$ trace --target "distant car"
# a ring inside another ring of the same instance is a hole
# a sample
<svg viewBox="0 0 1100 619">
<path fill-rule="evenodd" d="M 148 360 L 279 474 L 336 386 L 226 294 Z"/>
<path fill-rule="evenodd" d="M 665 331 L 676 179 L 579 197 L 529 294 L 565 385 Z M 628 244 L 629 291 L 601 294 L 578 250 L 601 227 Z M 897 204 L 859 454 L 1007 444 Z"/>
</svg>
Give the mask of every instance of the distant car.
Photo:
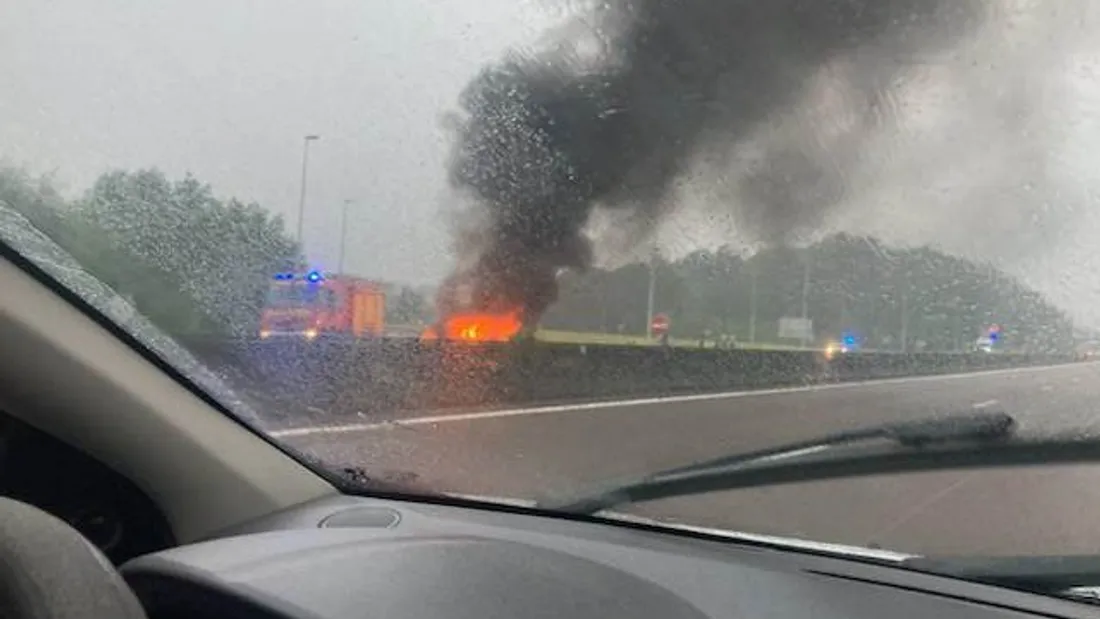
<svg viewBox="0 0 1100 619">
<path fill-rule="evenodd" d="M 979 337 L 974 344 L 974 352 L 981 352 L 990 353 L 994 352 L 993 339 L 986 337 Z"/>
<path fill-rule="evenodd" d="M 1083 346 L 1078 348 L 1076 353 L 1078 359 L 1083 361 L 1094 360 L 1100 357 L 1100 349 L 1094 346 Z"/>
<path fill-rule="evenodd" d="M 826 359 L 832 359 L 837 356 L 850 352 L 850 349 L 842 343 L 837 341 L 830 341 L 825 344 L 823 349 Z"/>
</svg>

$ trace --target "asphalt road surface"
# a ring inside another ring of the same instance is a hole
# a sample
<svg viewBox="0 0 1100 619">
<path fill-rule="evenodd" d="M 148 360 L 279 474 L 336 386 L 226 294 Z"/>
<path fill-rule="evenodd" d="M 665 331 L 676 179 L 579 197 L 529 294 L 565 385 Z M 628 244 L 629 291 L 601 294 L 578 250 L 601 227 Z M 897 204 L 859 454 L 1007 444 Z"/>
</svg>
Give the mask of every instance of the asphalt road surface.
<svg viewBox="0 0 1100 619">
<path fill-rule="evenodd" d="M 427 414 L 397 421 L 283 430 L 277 436 L 334 464 L 359 465 L 372 474 L 410 479 L 439 491 L 521 499 L 569 496 L 592 485 L 729 453 L 752 450 L 870 424 L 993 407 L 1016 415 L 1022 432 L 1074 431 L 1100 433 L 1100 363 L 943 377 L 928 377 L 759 392 L 457 414 Z M 801 484 L 727 492 L 635 505 L 622 510 L 653 518 L 726 529 L 929 554 L 1100 553 L 1100 469 L 1100 465 L 899 475 Z"/>
</svg>

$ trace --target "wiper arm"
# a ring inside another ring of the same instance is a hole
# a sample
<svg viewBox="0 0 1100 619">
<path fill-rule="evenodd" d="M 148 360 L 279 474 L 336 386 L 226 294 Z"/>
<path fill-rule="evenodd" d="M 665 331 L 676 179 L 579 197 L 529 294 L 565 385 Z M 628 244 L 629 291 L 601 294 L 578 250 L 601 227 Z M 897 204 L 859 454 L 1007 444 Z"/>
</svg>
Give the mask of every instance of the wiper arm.
<svg viewBox="0 0 1100 619">
<path fill-rule="evenodd" d="M 901 561 L 901 566 L 920 571 L 953 576 L 964 579 L 978 581 L 994 585 L 1020 589 L 1042 594 L 1058 594 L 1077 588 L 1100 586 L 1100 555 L 1068 555 L 1064 556 L 1021 556 L 944 558 L 928 557 L 915 557 Z"/>
<path fill-rule="evenodd" d="M 1012 435 L 1016 426 L 1014 418 L 1002 412 L 984 412 L 889 424 L 832 434 L 813 439 L 752 452 L 727 456 L 657 473 L 650 477 L 665 477 L 698 471 L 766 460 L 797 457 L 806 454 L 816 453 L 825 449 L 880 439 L 891 441 L 900 446 L 916 448 L 948 441 L 981 441 L 1001 439 Z"/>
<path fill-rule="evenodd" d="M 722 457 L 660 472 L 623 485 L 560 505 L 543 505 L 548 509 L 575 513 L 592 514 L 620 504 L 647 501 L 754 485 L 753 475 L 762 471 L 797 467 L 803 480 L 825 479 L 814 463 L 835 449 L 866 443 L 888 442 L 889 453 L 915 454 L 935 446 L 963 444 L 970 450 L 975 443 L 983 445 L 1012 437 L 1016 427 L 1015 419 L 1002 412 L 982 412 L 909 422 L 895 423 L 828 435 L 818 438 L 747 453 Z M 873 474 L 879 471 L 861 472 L 857 469 L 840 476 Z M 801 481 L 797 473 L 791 481 Z"/>
</svg>

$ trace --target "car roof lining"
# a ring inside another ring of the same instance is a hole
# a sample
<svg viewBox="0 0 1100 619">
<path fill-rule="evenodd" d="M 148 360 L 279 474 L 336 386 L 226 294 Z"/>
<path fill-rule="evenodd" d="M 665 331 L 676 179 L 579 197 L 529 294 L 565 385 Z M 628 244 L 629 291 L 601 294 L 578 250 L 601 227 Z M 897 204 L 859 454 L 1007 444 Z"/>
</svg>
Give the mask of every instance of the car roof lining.
<svg viewBox="0 0 1100 619">
<path fill-rule="evenodd" d="M 179 542 L 195 541 L 233 525 L 336 492 L 330 483 L 207 403 L 189 386 L 174 378 L 86 314 L 10 261 L 0 260 L 0 350 L 15 353 L 0 355 L 0 403 L 14 416 L 87 453 L 131 480 L 162 508 Z"/>
</svg>

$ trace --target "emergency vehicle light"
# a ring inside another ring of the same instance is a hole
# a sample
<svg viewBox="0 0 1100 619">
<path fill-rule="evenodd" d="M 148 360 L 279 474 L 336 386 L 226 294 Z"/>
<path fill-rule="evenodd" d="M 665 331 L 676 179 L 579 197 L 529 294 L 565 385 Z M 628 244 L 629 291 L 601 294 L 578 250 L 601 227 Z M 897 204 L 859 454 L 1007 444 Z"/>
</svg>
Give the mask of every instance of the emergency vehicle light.
<svg viewBox="0 0 1100 619">
<path fill-rule="evenodd" d="M 323 275 L 317 271 L 311 271 L 300 277 L 303 279 L 311 283 L 318 283 L 324 279 Z M 276 273 L 273 278 L 278 281 L 292 281 L 299 277 L 292 273 Z"/>
</svg>

